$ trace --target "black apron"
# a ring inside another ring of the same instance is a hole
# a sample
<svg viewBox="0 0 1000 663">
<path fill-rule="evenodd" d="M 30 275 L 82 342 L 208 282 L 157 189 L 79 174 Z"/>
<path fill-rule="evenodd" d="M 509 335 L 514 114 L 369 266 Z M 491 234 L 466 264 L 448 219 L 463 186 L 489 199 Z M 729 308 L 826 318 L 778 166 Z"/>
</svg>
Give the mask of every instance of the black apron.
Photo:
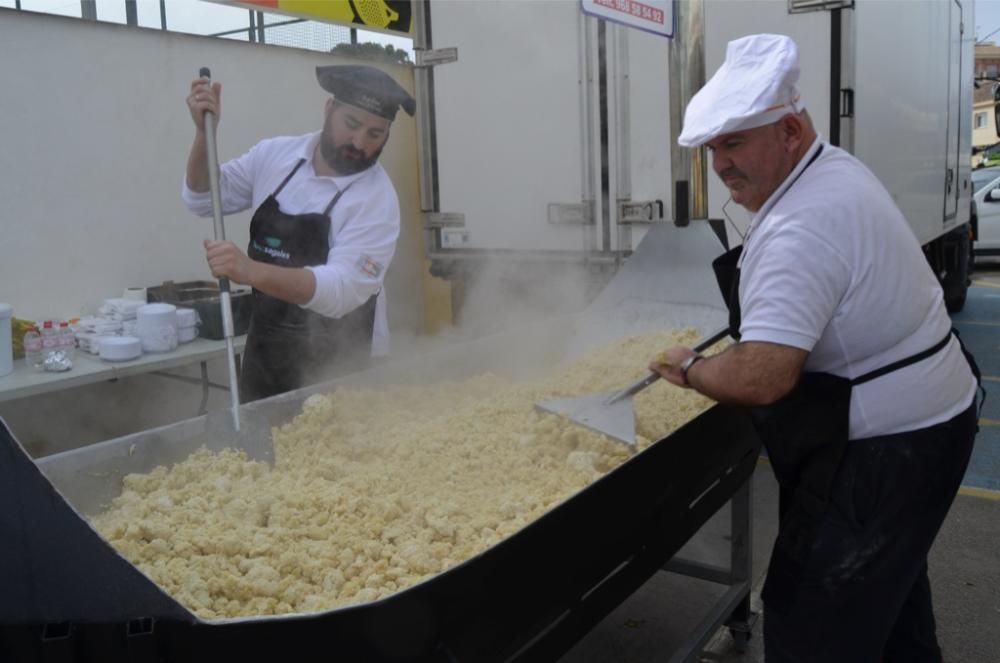
<svg viewBox="0 0 1000 663">
<path fill-rule="evenodd" d="M 241 400 L 246 402 L 293 390 L 340 373 L 361 368 L 370 356 L 375 314 L 376 295 L 356 309 L 340 318 L 329 318 L 253 289 L 253 310 L 244 353 L 240 383 Z M 251 259 L 268 264 L 297 268 L 325 264 L 329 254 L 330 213 L 349 185 L 336 193 L 322 213 L 287 214 L 281 211 L 276 197 L 305 161 L 303 157 L 272 194 L 267 197 L 255 212 L 250 225 L 250 240 L 247 252 Z"/>
<path fill-rule="evenodd" d="M 751 418 L 766 450 L 779 486 L 779 527 L 762 595 L 769 608 L 784 612 L 793 609 L 796 589 L 802 577 L 810 553 L 816 543 L 815 533 L 829 506 L 834 482 L 849 441 L 849 418 L 852 387 L 869 381 L 922 360 L 943 349 L 949 341 L 954 329 L 930 348 L 853 379 L 817 372 L 804 372 L 794 390 L 778 402 L 768 406 L 751 408 Z M 740 337 L 741 315 L 739 296 L 740 270 L 738 266 L 743 246 L 738 246 L 713 261 L 713 268 L 724 299 L 728 305 L 730 334 L 738 341 Z M 974 360 L 962 343 L 962 349 L 977 379 L 981 376 Z M 803 170 L 811 165 L 820 154 L 822 147 Z"/>
</svg>

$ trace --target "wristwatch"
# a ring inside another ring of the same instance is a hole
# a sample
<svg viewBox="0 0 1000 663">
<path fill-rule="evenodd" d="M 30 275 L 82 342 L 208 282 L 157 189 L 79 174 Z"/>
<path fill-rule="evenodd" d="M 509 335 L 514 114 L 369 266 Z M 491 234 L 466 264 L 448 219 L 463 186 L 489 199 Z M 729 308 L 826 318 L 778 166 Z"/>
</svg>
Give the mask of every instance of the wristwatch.
<svg viewBox="0 0 1000 663">
<path fill-rule="evenodd" d="M 688 379 L 688 372 L 696 362 L 704 358 L 701 354 L 695 354 L 682 361 L 679 367 L 682 377 L 684 386 L 690 387 L 691 385 Z"/>
</svg>

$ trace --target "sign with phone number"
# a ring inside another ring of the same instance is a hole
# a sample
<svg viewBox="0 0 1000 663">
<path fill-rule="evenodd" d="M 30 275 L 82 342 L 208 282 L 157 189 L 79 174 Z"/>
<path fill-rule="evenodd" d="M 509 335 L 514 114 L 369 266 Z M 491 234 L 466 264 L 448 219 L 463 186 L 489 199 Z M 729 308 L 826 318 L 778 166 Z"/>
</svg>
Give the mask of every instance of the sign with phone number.
<svg viewBox="0 0 1000 663">
<path fill-rule="evenodd" d="M 582 11 L 586 14 L 656 34 L 668 37 L 674 37 L 674 0 L 581 0 Z"/>
</svg>

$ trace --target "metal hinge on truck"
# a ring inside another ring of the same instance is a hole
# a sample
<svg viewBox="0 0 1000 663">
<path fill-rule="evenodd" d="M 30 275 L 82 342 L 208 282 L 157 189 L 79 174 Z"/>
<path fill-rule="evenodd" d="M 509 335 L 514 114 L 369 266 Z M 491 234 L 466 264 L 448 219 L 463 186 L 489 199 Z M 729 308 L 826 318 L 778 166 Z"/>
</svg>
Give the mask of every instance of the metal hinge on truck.
<svg viewBox="0 0 1000 663">
<path fill-rule="evenodd" d="M 450 48 L 432 49 L 415 49 L 414 54 L 416 67 L 421 68 L 428 67 L 455 62 L 458 60 L 458 51 L 457 47 L 448 47 Z"/>
<path fill-rule="evenodd" d="M 636 224 L 653 223 L 664 220 L 664 205 L 662 200 L 657 199 L 650 201 L 618 201 L 618 222 L 622 224 Z"/>
</svg>

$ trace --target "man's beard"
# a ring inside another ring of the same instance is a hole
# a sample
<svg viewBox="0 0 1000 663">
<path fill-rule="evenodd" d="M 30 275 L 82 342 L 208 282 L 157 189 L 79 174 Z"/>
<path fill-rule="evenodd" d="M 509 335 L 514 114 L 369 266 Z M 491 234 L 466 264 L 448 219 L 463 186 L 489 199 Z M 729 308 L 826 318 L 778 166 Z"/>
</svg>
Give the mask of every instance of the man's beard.
<svg viewBox="0 0 1000 663">
<path fill-rule="evenodd" d="M 334 145 L 328 131 L 324 128 L 320 140 L 320 153 L 327 165 L 341 176 L 353 175 L 369 168 L 377 161 L 382 151 L 381 147 L 369 158 L 364 158 L 364 153 L 349 144 L 338 146 Z"/>
</svg>

